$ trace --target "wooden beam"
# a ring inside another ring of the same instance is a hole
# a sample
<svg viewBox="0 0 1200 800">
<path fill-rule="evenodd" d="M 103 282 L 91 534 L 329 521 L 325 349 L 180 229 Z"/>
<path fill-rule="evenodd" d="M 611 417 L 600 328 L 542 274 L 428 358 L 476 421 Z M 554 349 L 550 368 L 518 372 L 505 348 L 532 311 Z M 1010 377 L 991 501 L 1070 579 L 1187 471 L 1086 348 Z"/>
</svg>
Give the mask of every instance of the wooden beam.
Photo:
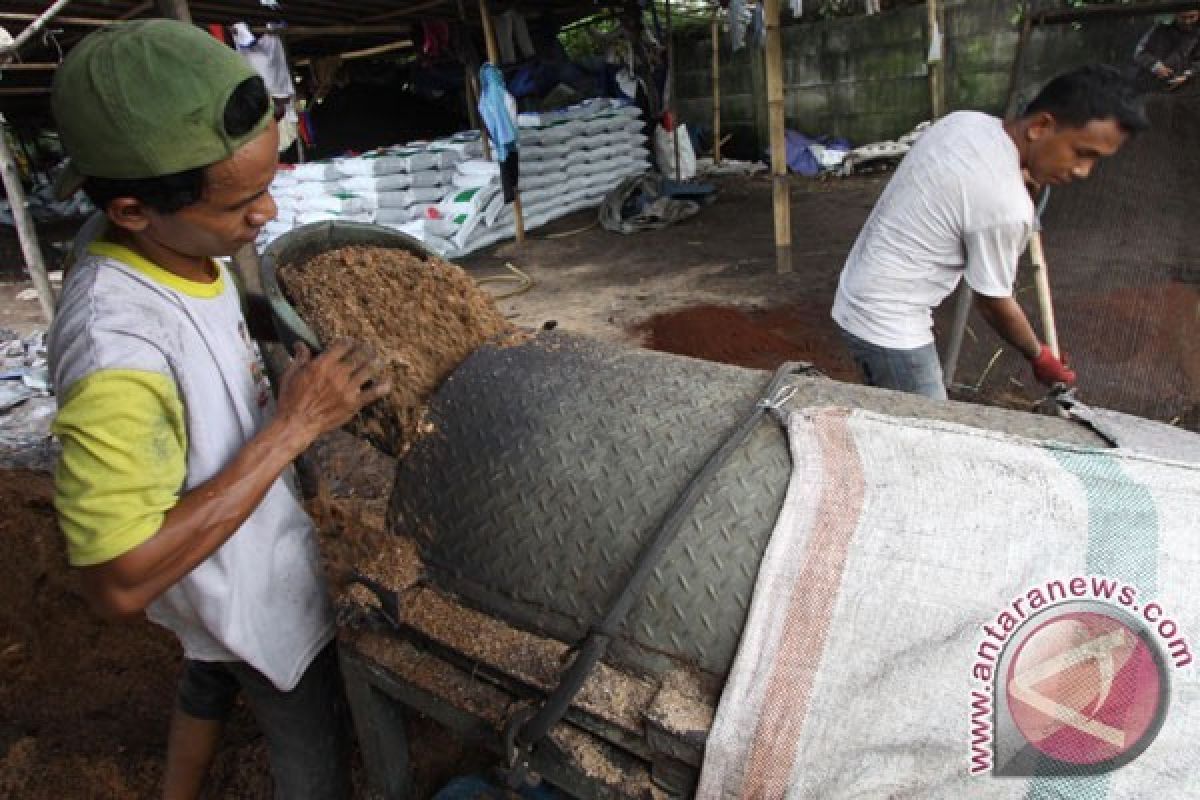
<svg viewBox="0 0 1200 800">
<path fill-rule="evenodd" d="M 59 66 L 57 62 L 36 62 L 16 63 L 0 64 L 0 73 L 7 71 L 54 71 Z"/>
<path fill-rule="evenodd" d="M 363 23 L 378 22 L 405 16 L 410 16 L 443 4 L 444 0 L 425 0 L 425 2 L 412 3 L 401 9 L 396 10 L 361 18 L 358 22 Z"/>
<path fill-rule="evenodd" d="M 1113 18 L 1139 16 L 1185 11 L 1200 10 L 1200 3 L 1195 0 L 1172 0 L 1163 2 L 1149 2 L 1132 5 L 1108 6 L 1092 6 L 1047 10 L 1036 13 L 1033 18 L 1033 25 L 1043 25 L 1066 24 L 1100 18 Z"/>
<path fill-rule="evenodd" d="M 21 96 L 48 95 L 52 91 L 51 87 L 4 87 L 0 89 L 0 96 Z"/>
<path fill-rule="evenodd" d="M 500 60 L 494 27 L 488 7 L 487 0 L 479 0 L 480 17 L 484 32 L 489 61 L 498 69 L 500 68 Z M 519 190 L 517 190 L 514 197 L 513 204 L 516 239 L 518 243 L 523 243 L 525 239 L 525 233 L 523 211 Z"/>
<path fill-rule="evenodd" d="M 27 206 L 25 194 L 14 158 L 9 148 L 7 137 L 4 133 L 5 120 L 0 114 L 0 174 L 11 209 L 23 255 L 45 317 L 48 324 L 53 321 L 56 302 L 53 290 L 50 285 L 46 267 L 38 241 L 35 227 Z"/>
<path fill-rule="evenodd" d="M 790 189 L 786 158 L 784 97 L 780 19 L 780 0 L 764 0 L 764 17 L 766 29 L 766 69 L 773 194 L 773 209 L 777 267 L 779 274 L 792 272 L 791 254 Z"/>
<path fill-rule="evenodd" d="M 140 15 L 155 5 L 154 0 L 146 0 L 146 2 L 142 2 L 132 7 L 118 16 L 116 20 L 121 21 L 133 18 Z"/>
<path fill-rule="evenodd" d="M 303 36 L 344 36 L 367 35 L 400 35 L 409 34 L 412 29 L 412 25 L 356 25 L 304 26 L 290 26 L 283 28 L 271 28 L 267 26 L 251 26 L 250 30 L 257 35 L 270 33 L 284 37 Z"/>
<path fill-rule="evenodd" d="M 394 51 L 410 49 L 415 45 L 411 39 L 405 39 L 399 41 L 373 47 L 349 51 L 335 54 L 343 60 L 352 60 L 375 56 Z M 296 60 L 294 63 L 296 67 L 307 66 L 319 57 L 307 56 Z"/>
<path fill-rule="evenodd" d="M 188 5 L 187 0 L 156 0 L 157 5 L 160 15 L 164 17 L 181 21 L 190 24 L 192 23 L 192 17 Z"/>
<path fill-rule="evenodd" d="M 55 18 L 56 24 L 70 26 L 93 27 L 100 27 L 110 24 L 112 20 L 98 18 L 67 16 L 59 16 Z M 31 22 L 37 19 L 38 15 L 22 12 L 0 12 L 0 20 L 24 22 Z"/>
</svg>

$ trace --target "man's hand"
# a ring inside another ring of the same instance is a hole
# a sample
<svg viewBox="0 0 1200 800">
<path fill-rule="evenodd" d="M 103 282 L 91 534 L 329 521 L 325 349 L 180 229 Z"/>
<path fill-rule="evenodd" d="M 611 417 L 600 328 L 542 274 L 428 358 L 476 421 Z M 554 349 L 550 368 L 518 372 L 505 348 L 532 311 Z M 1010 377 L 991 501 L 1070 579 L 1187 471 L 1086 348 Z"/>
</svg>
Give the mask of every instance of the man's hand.
<svg viewBox="0 0 1200 800">
<path fill-rule="evenodd" d="M 342 426 L 364 407 L 386 395 L 391 389 L 390 382 L 372 383 L 378 371 L 373 354 L 367 347 L 347 339 L 338 339 L 322 354 L 314 358 L 303 343 L 296 343 L 294 359 L 281 378 L 276 417 L 295 433 L 300 452 L 322 434 Z"/>
<path fill-rule="evenodd" d="M 1167 82 L 1168 90 L 1176 90 L 1187 82 L 1191 76 L 1191 72 L 1185 72 L 1171 78 Z"/>
<path fill-rule="evenodd" d="M 1076 373 L 1065 365 L 1062 360 L 1055 356 L 1048 346 L 1043 344 L 1038 355 L 1030 361 L 1036 378 L 1042 383 L 1048 386 L 1052 386 L 1059 383 L 1071 385 L 1076 381 Z"/>
<path fill-rule="evenodd" d="M 1174 70 L 1160 61 L 1152 67 L 1153 74 L 1160 79 L 1167 80 L 1174 76 Z"/>
</svg>

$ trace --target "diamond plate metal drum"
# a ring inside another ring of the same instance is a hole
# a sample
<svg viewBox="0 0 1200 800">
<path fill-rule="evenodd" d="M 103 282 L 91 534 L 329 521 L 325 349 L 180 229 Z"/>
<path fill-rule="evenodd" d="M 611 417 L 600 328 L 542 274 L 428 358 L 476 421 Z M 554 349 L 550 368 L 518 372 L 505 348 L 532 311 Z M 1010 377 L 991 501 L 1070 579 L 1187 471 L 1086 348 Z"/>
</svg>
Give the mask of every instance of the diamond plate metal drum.
<svg viewBox="0 0 1200 800">
<path fill-rule="evenodd" d="M 641 548 L 671 504 L 722 438 L 752 409 L 770 374 L 567 337 L 544 335 L 533 343 L 511 348 L 484 348 L 467 360 L 442 387 L 431 406 L 431 420 L 436 429 L 406 456 L 398 471 L 389 515 L 392 529 L 418 537 L 430 578 L 477 606 L 517 624 L 571 641 L 583 635 L 622 587 Z M 790 467 L 784 434 L 768 420 L 714 478 L 628 616 L 623 637 L 610 651 L 614 659 L 654 673 L 664 666 L 659 653 L 681 658 L 713 673 L 724 674 L 733 659 L 759 562 L 783 499 Z"/>
<path fill-rule="evenodd" d="M 483 347 L 451 375 L 432 401 L 430 419 L 435 428 L 400 463 L 389 512 L 390 529 L 419 539 L 429 579 L 473 605 L 521 627 L 572 642 L 583 636 L 623 586 L 642 547 L 677 496 L 728 432 L 752 409 L 771 374 L 558 334 L 542 334 L 532 342 L 512 347 Z M 636 602 L 606 660 L 652 674 L 684 662 L 723 678 L 735 654 L 760 561 L 785 494 L 791 464 L 783 431 L 770 416 L 712 480 Z M 954 420 L 1037 436 L 1096 443 L 1061 420 L 960 404 L 935 404 L 922 398 L 812 378 L 802 379 L 793 405 L 840 405 Z"/>
</svg>

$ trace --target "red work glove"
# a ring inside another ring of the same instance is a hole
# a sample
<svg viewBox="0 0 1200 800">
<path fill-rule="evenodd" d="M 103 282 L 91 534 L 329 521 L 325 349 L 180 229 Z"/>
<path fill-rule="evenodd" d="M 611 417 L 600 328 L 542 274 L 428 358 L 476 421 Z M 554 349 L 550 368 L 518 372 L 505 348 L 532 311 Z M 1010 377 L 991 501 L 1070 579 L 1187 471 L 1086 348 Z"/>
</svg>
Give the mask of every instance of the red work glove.
<svg viewBox="0 0 1200 800">
<path fill-rule="evenodd" d="M 1037 357 L 1030 361 L 1036 378 L 1042 383 L 1049 386 L 1059 383 L 1070 385 L 1076 381 L 1076 373 L 1065 365 L 1060 359 L 1055 356 L 1047 345 L 1043 344 Z"/>
</svg>

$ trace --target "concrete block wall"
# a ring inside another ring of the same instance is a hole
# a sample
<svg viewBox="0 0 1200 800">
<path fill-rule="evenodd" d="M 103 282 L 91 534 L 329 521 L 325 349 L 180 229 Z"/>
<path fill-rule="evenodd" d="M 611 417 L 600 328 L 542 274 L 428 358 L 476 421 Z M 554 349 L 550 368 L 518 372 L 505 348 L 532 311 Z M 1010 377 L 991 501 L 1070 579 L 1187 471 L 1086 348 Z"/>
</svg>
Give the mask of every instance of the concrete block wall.
<svg viewBox="0 0 1200 800">
<path fill-rule="evenodd" d="M 931 115 L 926 59 L 928 47 L 926 8 L 917 5 L 869 17 L 840 18 L 809 24 L 785 25 L 783 32 L 786 125 L 811 135 L 830 134 L 862 143 L 897 137 Z M 968 108 L 1003 114 L 1019 32 L 1014 19 L 1015 0 L 950 0 L 945 5 L 945 63 L 947 107 L 951 110 Z M 1138 38 L 1153 20 L 1143 18 L 1035 28 L 1029 42 L 1017 92 L 1018 102 L 1026 102 L 1040 84 L 1063 69 L 1094 61 L 1127 64 Z M 761 157 L 767 146 L 766 80 L 762 52 L 749 46 L 731 54 L 727 35 L 721 34 L 721 78 L 722 132 L 735 135 L 726 152 L 741 157 Z M 676 40 L 678 111 L 685 123 L 712 126 L 711 39 L 707 30 Z"/>
</svg>

